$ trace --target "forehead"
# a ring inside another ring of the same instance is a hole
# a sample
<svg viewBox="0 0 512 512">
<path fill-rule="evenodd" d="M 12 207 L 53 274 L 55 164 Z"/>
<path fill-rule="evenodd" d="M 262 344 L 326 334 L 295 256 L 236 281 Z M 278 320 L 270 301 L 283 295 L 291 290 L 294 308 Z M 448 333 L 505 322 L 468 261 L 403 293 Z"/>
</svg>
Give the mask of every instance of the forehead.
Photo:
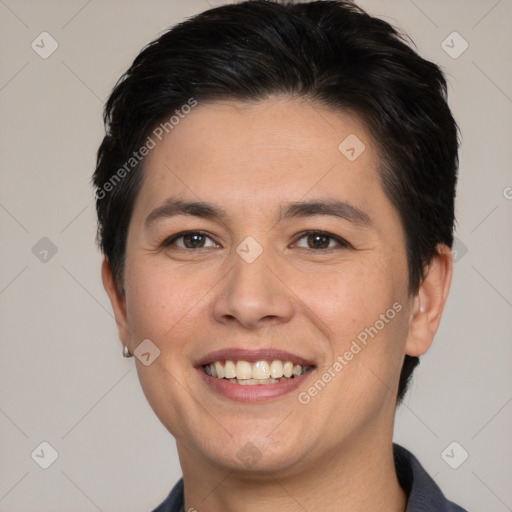
<svg viewBox="0 0 512 512">
<path fill-rule="evenodd" d="M 363 124 L 355 115 L 334 110 L 305 99 L 274 97 L 257 103 L 227 101 L 199 104 L 170 129 L 147 156 L 144 163 L 145 178 L 141 193 L 144 199 L 149 194 L 154 198 L 161 197 L 172 187 L 173 191 L 200 197 L 236 190 L 239 196 L 268 201 L 279 198 L 283 194 L 291 195 L 298 199 L 314 189 L 322 193 L 337 190 L 341 187 L 354 189 L 375 186 L 378 170 L 378 156 L 375 145 Z"/>
</svg>

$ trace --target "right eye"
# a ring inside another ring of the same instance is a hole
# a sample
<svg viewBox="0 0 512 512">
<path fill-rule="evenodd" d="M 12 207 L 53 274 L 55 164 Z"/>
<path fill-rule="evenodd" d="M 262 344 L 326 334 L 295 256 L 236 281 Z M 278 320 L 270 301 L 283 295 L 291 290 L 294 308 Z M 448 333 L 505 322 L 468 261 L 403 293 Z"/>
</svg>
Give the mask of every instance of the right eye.
<svg viewBox="0 0 512 512">
<path fill-rule="evenodd" d="M 185 250 L 189 249 L 191 250 L 202 249 L 214 246 L 215 248 L 217 245 L 210 237 L 209 235 L 204 232 L 200 231 L 186 231 L 173 235 L 165 240 L 162 244 L 163 247 L 167 248 L 173 245 Z M 214 244 L 209 246 L 205 246 L 205 242 L 208 238 Z M 183 240 L 182 244 L 176 243 L 179 240 Z"/>
</svg>

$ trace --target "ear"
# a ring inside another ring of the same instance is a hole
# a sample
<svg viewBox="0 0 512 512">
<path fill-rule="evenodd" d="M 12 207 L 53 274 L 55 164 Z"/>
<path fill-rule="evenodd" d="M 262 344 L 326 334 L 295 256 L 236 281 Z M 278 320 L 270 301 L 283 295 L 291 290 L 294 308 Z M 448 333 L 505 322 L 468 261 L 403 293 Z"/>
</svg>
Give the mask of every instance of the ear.
<svg viewBox="0 0 512 512">
<path fill-rule="evenodd" d="M 101 273 L 103 285 L 109 297 L 111 303 L 118 329 L 119 337 L 123 345 L 129 345 L 129 332 L 127 320 L 125 298 L 118 293 L 115 283 L 110 265 L 106 258 L 103 258 Z"/>
<path fill-rule="evenodd" d="M 439 244 L 436 249 L 436 253 L 429 264 L 414 300 L 409 326 L 409 332 L 405 348 L 405 354 L 412 356 L 420 356 L 427 352 L 431 345 L 435 334 L 438 328 L 450 287 L 453 270 L 453 263 L 450 248 L 444 244 Z"/>
</svg>

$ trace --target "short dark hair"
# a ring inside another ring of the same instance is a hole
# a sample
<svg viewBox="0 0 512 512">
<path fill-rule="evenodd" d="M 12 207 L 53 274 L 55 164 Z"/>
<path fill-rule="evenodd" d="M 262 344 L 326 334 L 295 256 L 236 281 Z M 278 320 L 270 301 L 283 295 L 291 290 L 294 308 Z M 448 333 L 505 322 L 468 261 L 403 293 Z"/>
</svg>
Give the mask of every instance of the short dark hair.
<svg viewBox="0 0 512 512">
<path fill-rule="evenodd" d="M 177 25 L 146 46 L 115 86 L 105 106 L 104 119 L 106 134 L 99 148 L 94 176 L 98 222 L 97 241 L 110 265 L 118 291 L 124 295 L 123 278 L 127 234 L 134 203 L 143 179 L 143 160 L 136 162 L 133 156 L 157 125 L 194 99 L 200 102 L 228 99 L 256 102 L 275 94 L 309 98 L 335 110 L 357 114 L 375 140 L 380 154 L 380 172 L 383 188 L 400 215 L 405 234 L 410 293 L 416 292 L 439 243 L 452 247 L 453 239 L 455 190 L 458 165 L 458 128 L 447 103 L 447 87 L 443 73 L 437 65 L 420 57 L 407 43 L 406 37 L 387 22 L 369 15 L 350 1 L 316 1 L 305 3 L 253 0 L 210 9 Z M 397 403 L 404 397 L 411 374 L 420 359 L 406 355 L 400 376 Z"/>
</svg>

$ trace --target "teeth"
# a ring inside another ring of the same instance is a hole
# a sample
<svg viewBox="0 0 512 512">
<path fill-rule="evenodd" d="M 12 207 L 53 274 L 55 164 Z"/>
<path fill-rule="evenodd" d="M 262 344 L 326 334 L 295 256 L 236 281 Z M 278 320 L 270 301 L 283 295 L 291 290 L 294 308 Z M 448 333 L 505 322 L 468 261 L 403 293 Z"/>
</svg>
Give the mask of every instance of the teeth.
<svg viewBox="0 0 512 512">
<path fill-rule="evenodd" d="M 265 361 L 258 361 L 252 365 L 252 378 L 255 379 L 260 379 L 260 380 L 269 378 L 270 376 L 270 368 L 269 364 Z"/>
<path fill-rule="evenodd" d="M 284 375 L 283 364 L 282 362 L 278 360 L 273 360 L 270 366 L 270 369 L 271 377 L 275 379 L 282 377 Z"/>
<path fill-rule="evenodd" d="M 280 382 L 282 380 L 289 380 L 284 377 L 280 379 L 269 378 L 267 379 L 248 379 L 244 380 L 234 379 L 229 379 L 229 382 L 244 385 L 251 385 L 268 384 L 272 384 Z"/>
<path fill-rule="evenodd" d="M 238 361 L 236 365 L 236 375 L 238 379 L 250 379 L 252 376 L 252 368 L 250 363 L 246 361 Z"/>
<path fill-rule="evenodd" d="M 309 368 L 308 366 L 296 365 L 289 361 L 274 360 L 270 362 L 263 360 L 252 363 L 242 360 L 237 361 L 229 360 L 224 361 L 216 361 L 203 367 L 207 375 L 218 378 L 224 378 L 231 382 L 244 385 L 257 384 L 273 384 L 290 378 L 297 377 L 305 373 Z"/>
<path fill-rule="evenodd" d="M 214 365 L 216 372 L 218 378 L 224 378 L 225 374 L 224 373 L 224 368 L 221 363 L 221 362 L 218 361 L 214 363 Z"/>
<path fill-rule="evenodd" d="M 228 379 L 236 378 L 237 374 L 235 365 L 233 361 L 227 360 L 225 363 L 224 372 L 224 376 L 227 380 Z"/>
<path fill-rule="evenodd" d="M 293 372 L 293 363 L 289 362 L 285 362 L 283 366 L 284 376 L 289 378 L 292 376 Z"/>
</svg>

